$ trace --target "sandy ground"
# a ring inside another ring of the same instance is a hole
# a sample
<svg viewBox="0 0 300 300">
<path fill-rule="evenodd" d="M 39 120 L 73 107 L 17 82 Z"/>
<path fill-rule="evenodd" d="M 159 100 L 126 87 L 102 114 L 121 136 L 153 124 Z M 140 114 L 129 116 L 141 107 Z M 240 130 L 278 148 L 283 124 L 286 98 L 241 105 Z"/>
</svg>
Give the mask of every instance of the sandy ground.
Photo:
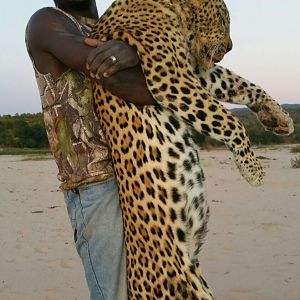
<svg viewBox="0 0 300 300">
<path fill-rule="evenodd" d="M 211 207 L 208 240 L 204 247 L 202 255 L 202 269 L 218 300 L 300 300 L 300 169 L 291 169 L 290 160 L 294 155 L 290 153 L 289 147 L 276 147 L 267 149 L 257 149 L 255 154 L 270 158 L 262 160 L 267 172 L 266 183 L 260 188 L 250 187 L 240 176 L 233 163 L 229 151 L 223 150 L 202 152 L 203 164 L 207 179 L 207 186 Z M 0 156 L 0 300 L 88 300 L 88 293 L 81 265 L 72 241 L 72 234 L 62 196 L 58 190 L 55 165 L 52 160 L 42 161 L 24 161 L 22 156 Z"/>
</svg>

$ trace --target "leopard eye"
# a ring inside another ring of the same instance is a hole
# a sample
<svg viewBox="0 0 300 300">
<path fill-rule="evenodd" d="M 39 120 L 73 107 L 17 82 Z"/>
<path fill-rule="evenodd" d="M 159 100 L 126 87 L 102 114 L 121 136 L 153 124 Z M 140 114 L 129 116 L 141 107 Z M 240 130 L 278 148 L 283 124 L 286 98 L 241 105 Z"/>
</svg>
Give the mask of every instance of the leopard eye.
<svg viewBox="0 0 300 300">
<path fill-rule="evenodd" d="M 219 28 L 220 32 L 222 32 L 223 34 L 227 34 L 226 33 L 228 29 L 228 22 L 226 22 L 226 20 L 222 15 L 220 18 L 220 23 Z"/>
<path fill-rule="evenodd" d="M 221 26 L 222 25 L 224 28 L 226 24 L 225 21 L 225 20 L 222 16 L 220 19 Z"/>
</svg>

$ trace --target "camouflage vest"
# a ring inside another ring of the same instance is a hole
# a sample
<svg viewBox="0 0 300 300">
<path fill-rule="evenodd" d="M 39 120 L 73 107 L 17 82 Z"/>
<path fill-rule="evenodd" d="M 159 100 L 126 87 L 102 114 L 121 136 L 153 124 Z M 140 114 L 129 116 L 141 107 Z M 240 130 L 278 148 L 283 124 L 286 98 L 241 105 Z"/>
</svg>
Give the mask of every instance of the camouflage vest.
<svg viewBox="0 0 300 300">
<path fill-rule="evenodd" d="M 63 183 L 59 186 L 63 190 L 72 189 L 84 184 L 102 181 L 113 175 L 113 169 L 111 160 L 110 151 L 106 142 L 94 111 L 93 103 L 92 86 L 91 81 L 82 73 L 69 69 L 58 78 L 55 81 L 51 74 L 41 74 L 36 68 L 32 59 L 41 99 L 45 125 L 51 150 L 58 167 L 58 179 Z M 63 13 L 73 21 L 84 36 L 88 36 L 94 20 L 86 18 L 76 19 L 70 15 L 60 10 Z"/>
</svg>

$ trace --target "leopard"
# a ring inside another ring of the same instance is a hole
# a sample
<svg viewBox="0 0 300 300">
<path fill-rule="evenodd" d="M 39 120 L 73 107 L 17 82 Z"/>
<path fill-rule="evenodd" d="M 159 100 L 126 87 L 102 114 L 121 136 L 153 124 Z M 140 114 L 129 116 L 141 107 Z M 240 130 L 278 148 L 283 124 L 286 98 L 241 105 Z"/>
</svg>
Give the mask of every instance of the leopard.
<svg viewBox="0 0 300 300">
<path fill-rule="evenodd" d="M 279 134 L 288 134 L 293 130 L 290 116 L 263 89 L 229 70 L 217 65 L 231 46 L 229 13 L 224 2 L 220 0 L 116 0 L 96 23 L 90 37 L 101 40 L 106 37 L 124 41 L 136 49 L 148 88 L 157 105 L 138 106 L 114 95 L 98 83 L 93 82 L 93 91 L 96 113 L 110 148 L 116 178 L 118 183 L 120 203 L 122 211 L 127 260 L 128 300 L 158 299 L 173 300 L 213 300 L 214 296 L 204 277 L 200 264 L 200 251 L 208 230 L 209 208 L 205 187 L 205 178 L 200 159 L 200 148 L 194 138 L 194 130 L 224 143 L 233 154 L 235 162 L 243 177 L 253 186 L 261 185 L 265 174 L 259 161 L 254 155 L 246 130 L 237 117 L 222 105 L 221 101 L 247 105 L 258 117 L 265 128 Z"/>
</svg>

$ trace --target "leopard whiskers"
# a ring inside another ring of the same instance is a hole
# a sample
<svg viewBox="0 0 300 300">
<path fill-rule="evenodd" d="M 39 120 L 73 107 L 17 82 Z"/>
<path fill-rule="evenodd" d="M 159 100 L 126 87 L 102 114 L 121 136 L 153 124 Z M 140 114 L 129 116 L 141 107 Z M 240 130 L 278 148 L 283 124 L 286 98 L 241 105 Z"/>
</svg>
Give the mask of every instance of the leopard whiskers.
<svg viewBox="0 0 300 300">
<path fill-rule="evenodd" d="M 220 46 L 218 45 L 216 45 L 212 47 L 212 52 L 211 50 L 209 65 L 212 66 L 213 64 L 213 59 L 216 53 L 218 53 L 219 49 L 220 51 Z"/>
</svg>

